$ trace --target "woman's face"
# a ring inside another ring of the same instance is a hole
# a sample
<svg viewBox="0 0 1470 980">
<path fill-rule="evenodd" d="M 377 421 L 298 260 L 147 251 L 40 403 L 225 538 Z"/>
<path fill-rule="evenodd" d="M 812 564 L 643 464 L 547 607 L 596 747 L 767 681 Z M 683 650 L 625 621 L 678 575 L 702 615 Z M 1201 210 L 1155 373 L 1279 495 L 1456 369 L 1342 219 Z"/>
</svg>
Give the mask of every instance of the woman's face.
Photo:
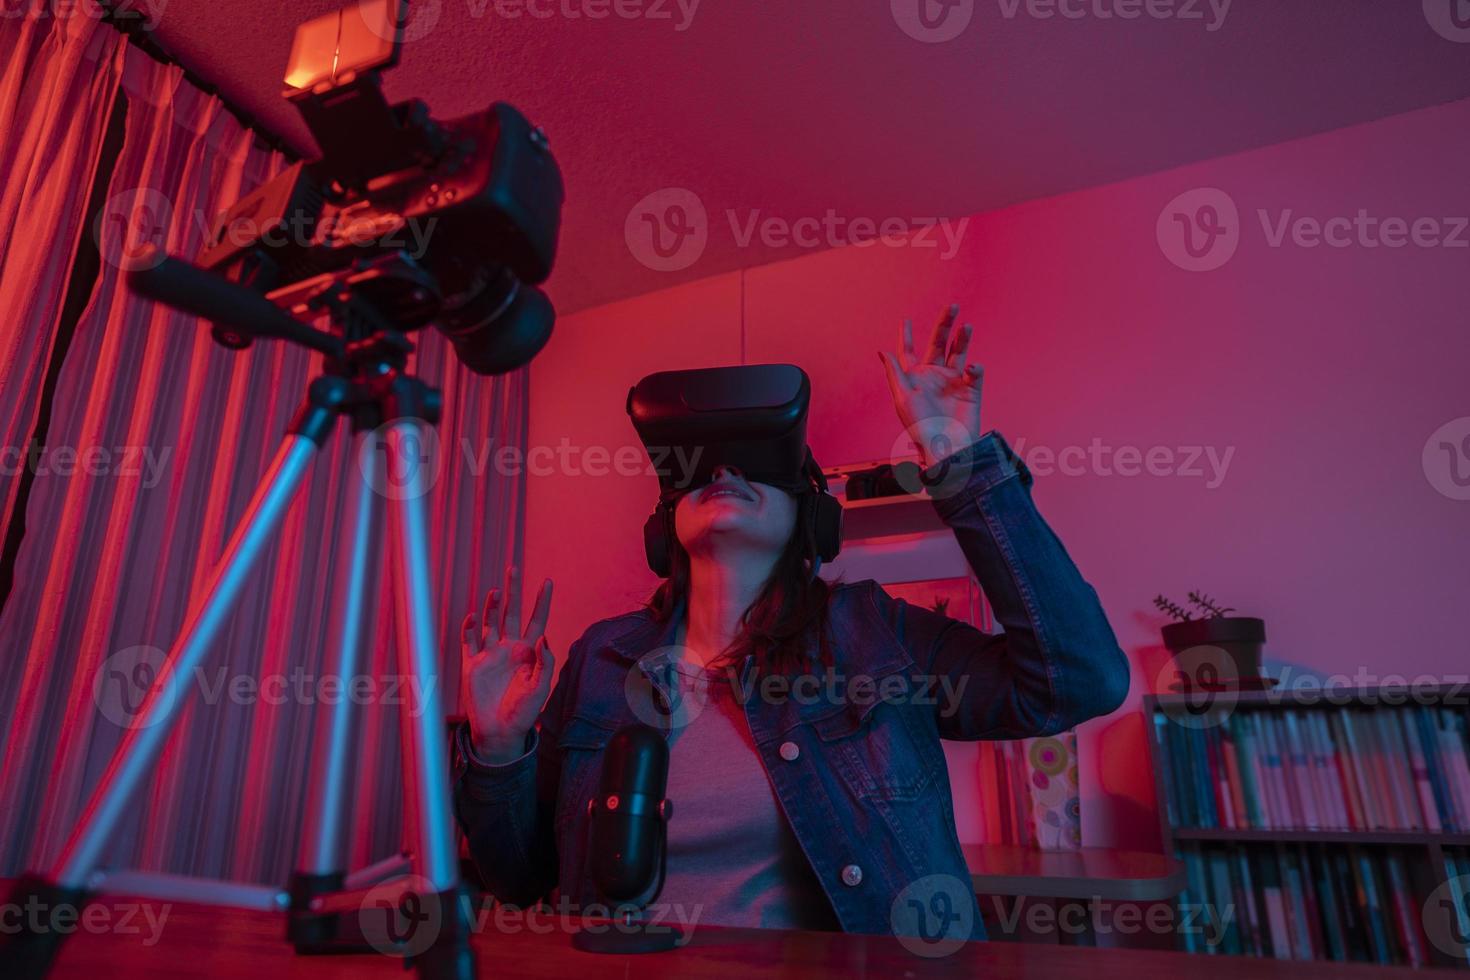
<svg viewBox="0 0 1470 980">
<path fill-rule="evenodd" d="M 747 481 L 736 468 L 721 466 L 715 470 L 711 483 L 680 497 L 675 510 L 675 530 L 681 545 L 692 555 L 744 552 L 779 555 L 793 534 L 797 516 L 797 499 L 788 492 L 769 485 Z"/>
</svg>

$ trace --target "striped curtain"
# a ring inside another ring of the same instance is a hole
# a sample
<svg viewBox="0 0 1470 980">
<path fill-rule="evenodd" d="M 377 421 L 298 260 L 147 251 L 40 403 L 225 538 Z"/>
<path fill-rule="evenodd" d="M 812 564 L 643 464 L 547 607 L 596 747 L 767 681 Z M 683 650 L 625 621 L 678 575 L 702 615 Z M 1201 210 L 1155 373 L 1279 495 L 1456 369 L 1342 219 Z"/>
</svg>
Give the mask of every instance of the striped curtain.
<svg viewBox="0 0 1470 980">
<path fill-rule="evenodd" d="M 7 720 L 0 748 L 0 875 L 51 865 L 130 721 L 160 656 L 170 647 L 282 438 L 321 357 L 281 343 L 261 340 L 243 353 L 219 348 L 199 321 L 131 296 L 122 283 L 117 260 L 142 239 L 165 245 L 173 255 L 197 255 L 210 217 L 282 169 L 280 155 L 261 149 L 218 100 L 189 85 L 180 71 L 123 44 L 102 24 L 91 85 L 80 85 L 51 63 L 67 49 L 41 51 L 25 82 L 63 87 L 18 109 L 105 125 L 108 83 L 126 96 L 126 136 L 95 232 L 102 271 L 61 364 L 45 447 L 29 494 L 12 592 L 0 613 L 0 711 Z M 345 570 L 343 539 L 350 477 L 359 471 L 344 427 L 321 454 L 202 670 L 186 684 L 187 700 L 150 783 L 130 807 L 105 863 L 109 866 L 270 883 L 284 883 L 296 855 L 318 716 L 338 690 L 321 679 L 335 631 L 331 605 Z M 509 560 L 517 560 L 525 490 L 521 473 L 495 465 L 499 448 L 525 444 L 527 373 L 486 380 L 463 371 L 437 333 L 424 331 L 410 369 L 444 391 L 444 419 L 438 430 L 442 471 L 429 497 L 436 620 L 447 708 L 457 705 L 458 624 Z M 354 867 L 395 853 L 402 845 L 403 802 L 391 600 L 385 568 L 373 597 L 368 664 L 349 695 L 361 702 L 351 852 Z M 43 372 L 56 305 L 6 295 L 3 311 L 5 378 Z M 93 135 L 61 160 L 33 156 L 32 166 L 61 166 L 85 189 L 85 149 L 101 138 Z M 47 255 L 29 255 L 27 268 L 47 265 L 35 286 L 49 295 L 64 264 Z M 65 236 L 29 242 L 12 237 L 9 251 L 65 248 Z M 76 226 L 77 197 L 60 195 L 52 210 Z M 6 201 L 15 183 L 48 179 L 16 170 L 3 174 Z M 11 446 L 29 436 L 7 431 Z"/>
<path fill-rule="evenodd" d="M 13 17 L 0 17 L 0 171 L 0 310 L 6 317 L 0 324 L 0 449 L 20 449 L 35 427 L 45 370 L 65 292 L 106 127 L 120 81 L 124 44 L 120 34 L 90 18 Z M 10 521 L 19 484 L 13 452 L 0 462 L 0 529 Z"/>
</svg>

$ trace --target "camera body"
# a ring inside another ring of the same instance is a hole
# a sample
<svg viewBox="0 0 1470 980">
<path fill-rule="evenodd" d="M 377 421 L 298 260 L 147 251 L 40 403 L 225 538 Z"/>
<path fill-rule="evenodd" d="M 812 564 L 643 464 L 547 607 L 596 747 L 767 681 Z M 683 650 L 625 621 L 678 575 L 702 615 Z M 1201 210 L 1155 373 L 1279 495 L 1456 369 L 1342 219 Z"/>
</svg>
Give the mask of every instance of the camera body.
<svg viewBox="0 0 1470 980">
<path fill-rule="evenodd" d="M 300 25 L 287 76 L 287 92 L 322 149 L 320 159 L 294 164 L 218 217 L 198 264 L 254 289 L 304 319 L 342 295 L 353 296 L 373 327 L 410 331 L 433 324 L 450 338 L 465 365 L 482 374 L 502 373 L 528 362 L 549 339 L 555 312 L 539 285 L 550 276 L 556 250 L 565 187 L 544 135 L 513 107 L 500 101 L 483 111 L 441 123 L 432 119 L 419 99 L 389 106 L 382 93 L 379 72 L 396 63 L 407 5 L 401 0 L 362 0 L 357 5 Z M 215 338 L 227 346 L 247 347 L 250 337 L 216 325 Z"/>
</svg>

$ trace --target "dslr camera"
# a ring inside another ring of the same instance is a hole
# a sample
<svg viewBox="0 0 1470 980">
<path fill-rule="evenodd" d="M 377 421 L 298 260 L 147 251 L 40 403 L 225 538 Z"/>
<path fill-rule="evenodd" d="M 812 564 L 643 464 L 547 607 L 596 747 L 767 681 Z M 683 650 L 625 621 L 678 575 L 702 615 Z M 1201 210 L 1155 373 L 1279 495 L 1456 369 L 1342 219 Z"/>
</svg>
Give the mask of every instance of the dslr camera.
<svg viewBox="0 0 1470 980">
<path fill-rule="evenodd" d="M 293 165 L 218 216 L 198 265 L 259 293 L 302 320 L 328 312 L 345 325 L 347 341 L 380 328 L 409 332 L 432 324 L 449 338 L 463 364 L 479 374 L 498 374 L 528 363 L 548 340 L 555 319 L 552 304 L 540 287 L 553 268 L 564 193 L 562 177 L 542 131 L 506 102 L 447 122 L 433 120 L 421 99 L 389 105 L 381 89 L 381 72 L 397 64 L 409 7 L 406 0 L 358 0 L 357 4 L 302 24 L 297 31 L 286 77 L 285 97 L 296 106 L 322 152 L 318 159 Z M 217 342 L 236 349 L 250 345 L 252 335 L 215 317 L 212 333 Z"/>
</svg>

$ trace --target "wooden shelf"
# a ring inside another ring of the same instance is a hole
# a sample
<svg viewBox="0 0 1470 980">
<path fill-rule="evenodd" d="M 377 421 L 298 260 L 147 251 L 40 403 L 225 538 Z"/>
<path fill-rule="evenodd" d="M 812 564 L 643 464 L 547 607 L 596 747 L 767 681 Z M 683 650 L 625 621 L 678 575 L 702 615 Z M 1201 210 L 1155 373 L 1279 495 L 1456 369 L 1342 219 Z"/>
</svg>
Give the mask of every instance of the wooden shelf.
<svg viewBox="0 0 1470 980">
<path fill-rule="evenodd" d="M 1211 692 L 1217 701 L 1206 710 L 1243 708 L 1338 708 L 1346 706 L 1395 707 L 1413 703 L 1430 702 L 1437 705 L 1458 706 L 1470 705 L 1470 683 L 1361 687 L 1278 687 L 1271 690 L 1231 691 Z M 1145 710 L 1188 707 L 1199 702 L 1200 694 L 1159 693 L 1145 696 Z"/>
<path fill-rule="evenodd" d="M 927 503 L 929 498 L 923 495 L 915 494 L 898 495 L 854 500 L 848 501 L 845 497 L 841 498 L 844 512 L 881 507 L 899 507 L 919 503 Z"/>
<path fill-rule="evenodd" d="M 1289 829 L 1187 828 L 1174 828 L 1172 834 L 1176 840 L 1206 842 L 1214 841 L 1230 843 L 1260 842 L 1305 843 L 1342 843 L 1372 845 L 1394 845 L 1421 846 L 1434 843 L 1446 846 L 1470 846 L 1470 833 L 1466 833 L 1381 829 L 1370 830 L 1293 828 Z"/>
<path fill-rule="evenodd" d="M 1175 898 L 1187 884 L 1184 866 L 1178 860 L 1160 853 L 1089 847 L 1068 851 L 1049 851 L 1012 845 L 970 844 L 961 845 L 977 895 L 1119 901 L 1163 901 Z"/>
<path fill-rule="evenodd" d="M 892 535 L 930 533 L 943 531 L 947 529 L 935 510 L 931 499 L 926 495 L 907 495 L 864 499 L 850 502 L 843 499 L 843 542 L 849 542 Z"/>
</svg>

